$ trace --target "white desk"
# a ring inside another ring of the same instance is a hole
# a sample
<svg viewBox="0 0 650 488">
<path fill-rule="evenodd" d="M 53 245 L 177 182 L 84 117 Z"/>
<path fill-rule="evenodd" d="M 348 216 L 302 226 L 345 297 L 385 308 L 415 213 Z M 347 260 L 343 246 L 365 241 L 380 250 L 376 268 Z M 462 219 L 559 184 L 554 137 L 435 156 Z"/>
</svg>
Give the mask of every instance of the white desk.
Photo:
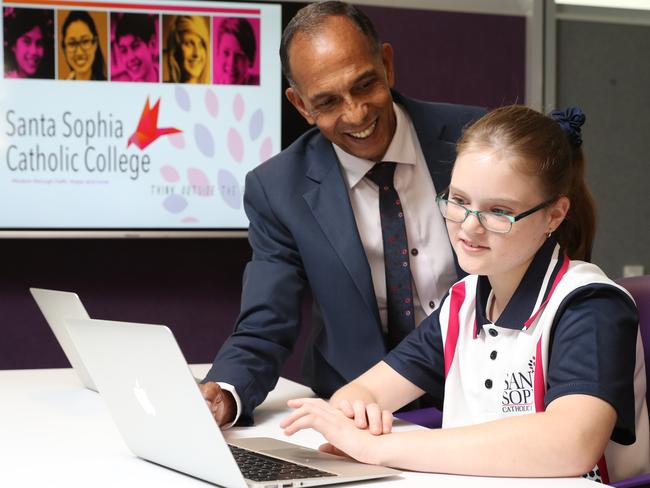
<svg viewBox="0 0 650 488">
<path fill-rule="evenodd" d="M 0 371 L 0 487 L 66 487 L 183 487 L 208 488 L 213 485 L 147 462 L 133 456 L 122 440 L 99 394 L 81 388 L 76 376 L 71 369 L 37 370 Z M 413 473 L 406 473 L 399 477 L 387 480 L 358 483 L 366 487 L 380 488 L 405 487 L 462 487 L 473 486 L 502 488 L 507 487 L 594 487 L 598 485 L 584 479 L 504 479 Z M 227 432 L 227 437 L 266 436 L 282 438 L 298 444 L 315 447 L 323 442 L 322 436 L 312 431 L 303 431 L 286 439 L 278 425 L 280 420 L 287 413 L 286 400 L 300 396 L 312 396 L 312 390 L 283 378 L 276 389 L 256 411 L 256 426 L 252 428 L 236 428 Z M 207 372 L 208 365 L 192 366 L 196 377 L 201 377 Z M 413 426 L 397 423 L 395 429 L 407 429 Z"/>
</svg>

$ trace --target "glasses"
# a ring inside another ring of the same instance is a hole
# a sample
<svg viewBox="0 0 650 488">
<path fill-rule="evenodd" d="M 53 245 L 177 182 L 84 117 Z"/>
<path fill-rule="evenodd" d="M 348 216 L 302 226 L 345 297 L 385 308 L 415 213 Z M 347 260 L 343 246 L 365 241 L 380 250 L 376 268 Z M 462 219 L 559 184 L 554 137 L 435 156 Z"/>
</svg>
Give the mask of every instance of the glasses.
<svg viewBox="0 0 650 488">
<path fill-rule="evenodd" d="M 71 40 L 64 43 L 65 48 L 73 53 L 77 48 L 81 48 L 83 51 L 87 51 L 96 41 L 96 37 L 90 38 L 83 38 L 79 41 L 75 40 Z"/>
<path fill-rule="evenodd" d="M 485 229 L 492 232 L 504 234 L 510 232 L 512 224 L 550 205 L 555 199 L 548 200 L 534 207 L 515 216 L 508 215 L 497 212 L 471 210 L 460 204 L 438 195 L 436 201 L 443 217 L 447 220 L 458 223 L 463 223 L 470 214 L 474 214 Z"/>
</svg>

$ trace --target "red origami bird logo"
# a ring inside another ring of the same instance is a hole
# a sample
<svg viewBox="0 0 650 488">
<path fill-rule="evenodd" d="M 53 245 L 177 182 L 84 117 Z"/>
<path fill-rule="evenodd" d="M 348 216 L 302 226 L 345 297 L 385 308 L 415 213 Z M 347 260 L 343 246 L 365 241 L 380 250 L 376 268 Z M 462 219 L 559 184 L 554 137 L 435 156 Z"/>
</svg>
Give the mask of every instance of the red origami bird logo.
<svg viewBox="0 0 650 488">
<path fill-rule="evenodd" d="M 181 130 L 171 127 L 157 128 L 160 99 L 151 108 L 149 102 L 148 96 L 146 101 L 135 132 L 128 138 L 127 148 L 133 143 L 142 150 L 161 136 L 181 132 Z"/>
</svg>

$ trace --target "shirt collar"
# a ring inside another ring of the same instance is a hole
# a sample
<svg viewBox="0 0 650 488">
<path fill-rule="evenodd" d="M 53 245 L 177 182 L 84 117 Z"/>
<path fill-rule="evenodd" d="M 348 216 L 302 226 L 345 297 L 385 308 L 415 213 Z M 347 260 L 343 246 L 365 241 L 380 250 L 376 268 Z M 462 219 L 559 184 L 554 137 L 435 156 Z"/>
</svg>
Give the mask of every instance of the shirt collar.
<svg viewBox="0 0 650 488">
<path fill-rule="evenodd" d="M 547 301 L 556 283 L 561 277 L 560 273 L 567 258 L 555 239 L 553 236 L 546 240 L 533 259 L 507 306 L 495 323 L 497 326 L 515 330 L 522 330 L 530 326 L 530 319 L 534 318 Z M 477 334 L 483 325 L 492 323 L 487 319 L 487 310 L 488 300 L 491 290 L 491 286 L 487 276 L 479 276 L 476 294 L 476 316 Z"/>
<path fill-rule="evenodd" d="M 418 144 L 415 133 L 411 126 L 412 125 L 407 113 L 401 106 L 393 102 L 393 107 L 396 117 L 396 130 L 382 161 L 390 161 L 402 164 L 408 164 L 415 165 L 417 155 L 416 144 Z M 356 186 L 364 177 L 369 170 L 374 166 L 375 162 L 351 155 L 335 144 L 333 144 L 334 149 L 343 169 L 344 177 L 350 189 Z"/>
</svg>

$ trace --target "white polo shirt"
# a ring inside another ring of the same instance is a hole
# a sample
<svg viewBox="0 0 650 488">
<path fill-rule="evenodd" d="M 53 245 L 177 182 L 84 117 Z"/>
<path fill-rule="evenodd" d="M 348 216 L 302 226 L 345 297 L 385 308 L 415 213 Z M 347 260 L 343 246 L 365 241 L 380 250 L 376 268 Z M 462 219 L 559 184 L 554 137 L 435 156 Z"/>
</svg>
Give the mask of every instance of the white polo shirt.
<svg viewBox="0 0 650 488">
<path fill-rule="evenodd" d="M 617 410 L 617 422 L 603 457 L 588 477 L 608 483 L 650 471 L 650 446 L 643 347 L 638 329 L 638 315 L 632 299 L 624 289 L 608 279 L 597 266 L 580 261 L 571 261 L 551 238 L 538 252 L 513 296 L 496 323 L 489 322 L 485 313 L 493 296 L 487 277 L 471 275 L 452 286 L 441 307 L 384 359 L 390 366 L 422 389 L 438 397 L 444 396 L 443 428 L 470 425 L 512 416 L 544 411 L 547 405 L 557 398 L 570 394 L 589 394 L 609 402 Z"/>
</svg>

